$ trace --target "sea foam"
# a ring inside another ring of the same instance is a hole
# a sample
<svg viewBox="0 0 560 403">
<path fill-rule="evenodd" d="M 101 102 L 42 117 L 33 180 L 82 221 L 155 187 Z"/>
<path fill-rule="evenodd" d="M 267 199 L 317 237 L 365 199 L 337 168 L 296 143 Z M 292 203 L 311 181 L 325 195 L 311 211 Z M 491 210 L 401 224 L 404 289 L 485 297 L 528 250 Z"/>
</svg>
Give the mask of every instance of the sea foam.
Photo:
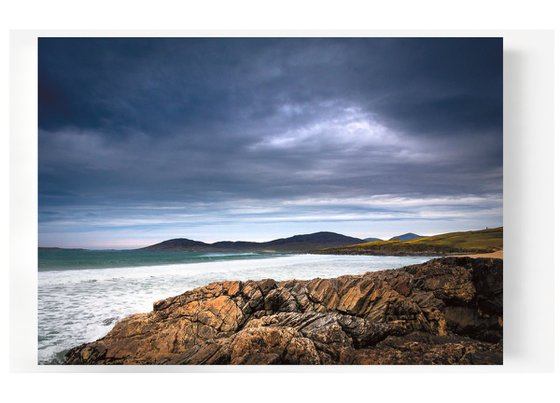
<svg viewBox="0 0 560 403">
<path fill-rule="evenodd" d="M 311 255 L 291 255 L 271 258 L 222 261 L 213 262 L 132 267 L 97 269 L 88 269 L 39 272 L 38 308 L 39 336 L 39 364 L 59 363 L 63 352 L 71 347 L 103 337 L 114 325 L 116 321 L 131 314 L 151 311 L 154 301 L 179 294 L 215 281 L 260 279 L 271 278 L 275 280 L 329 278 L 347 274 L 360 274 L 370 271 L 400 267 L 425 261 L 430 257 Z"/>
</svg>

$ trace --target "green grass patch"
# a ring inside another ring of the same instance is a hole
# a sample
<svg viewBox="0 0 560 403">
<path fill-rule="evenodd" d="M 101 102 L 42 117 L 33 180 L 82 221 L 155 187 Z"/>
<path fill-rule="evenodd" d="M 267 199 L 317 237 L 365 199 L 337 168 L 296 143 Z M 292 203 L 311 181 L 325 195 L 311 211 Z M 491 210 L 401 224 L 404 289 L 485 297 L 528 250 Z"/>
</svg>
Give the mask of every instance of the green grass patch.
<svg viewBox="0 0 560 403">
<path fill-rule="evenodd" d="M 503 248 L 503 227 L 475 231 L 455 232 L 426 237 L 405 241 L 398 240 L 382 241 L 377 241 L 341 247 L 324 249 L 319 252 L 323 253 L 362 254 L 397 255 L 418 254 L 434 255 L 464 253 L 483 253 L 492 252 Z"/>
</svg>

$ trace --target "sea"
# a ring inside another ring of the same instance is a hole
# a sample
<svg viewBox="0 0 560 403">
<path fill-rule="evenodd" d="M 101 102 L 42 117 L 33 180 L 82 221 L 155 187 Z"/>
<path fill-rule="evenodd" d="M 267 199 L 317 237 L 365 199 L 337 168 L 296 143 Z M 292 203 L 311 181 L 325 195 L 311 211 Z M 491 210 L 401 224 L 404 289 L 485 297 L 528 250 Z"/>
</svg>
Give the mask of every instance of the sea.
<svg viewBox="0 0 560 403">
<path fill-rule="evenodd" d="M 347 274 L 360 274 L 371 271 L 395 268 L 427 261 L 432 257 L 412 256 L 378 256 L 248 253 L 199 253 L 187 252 L 92 250 L 39 250 L 38 291 L 38 364 L 60 364 L 67 350 L 83 343 L 93 341 L 106 335 L 118 320 L 132 314 L 152 311 L 153 302 L 164 298 L 181 294 L 188 290 L 216 281 L 231 280 L 257 280 L 271 278 L 276 280 L 326 278 L 331 278 Z"/>
</svg>

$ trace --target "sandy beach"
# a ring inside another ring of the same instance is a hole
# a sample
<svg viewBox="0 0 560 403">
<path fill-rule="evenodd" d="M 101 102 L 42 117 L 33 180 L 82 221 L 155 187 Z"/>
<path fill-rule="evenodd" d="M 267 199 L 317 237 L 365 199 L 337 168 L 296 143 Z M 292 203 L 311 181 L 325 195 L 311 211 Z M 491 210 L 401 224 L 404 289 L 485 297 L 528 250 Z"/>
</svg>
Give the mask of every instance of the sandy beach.
<svg viewBox="0 0 560 403">
<path fill-rule="evenodd" d="M 457 255 L 455 256 L 462 257 L 483 258 L 496 258 L 504 260 L 503 259 L 503 249 L 489 253 L 477 254 L 473 254 Z"/>
</svg>

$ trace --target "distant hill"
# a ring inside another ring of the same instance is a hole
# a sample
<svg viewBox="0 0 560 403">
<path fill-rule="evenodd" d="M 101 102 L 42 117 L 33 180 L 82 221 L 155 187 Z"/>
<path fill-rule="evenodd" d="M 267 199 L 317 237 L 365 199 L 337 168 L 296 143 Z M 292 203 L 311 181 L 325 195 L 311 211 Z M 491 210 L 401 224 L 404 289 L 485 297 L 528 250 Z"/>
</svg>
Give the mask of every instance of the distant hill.
<svg viewBox="0 0 560 403">
<path fill-rule="evenodd" d="M 405 241 L 411 240 L 419 238 L 423 238 L 425 236 L 421 236 L 414 233 L 404 233 L 406 234 L 399 235 L 391 238 L 390 241 L 392 240 L 396 240 Z"/>
<path fill-rule="evenodd" d="M 385 255 L 441 255 L 471 253 L 488 253 L 503 249 L 503 227 L 474 231 L 456 232 L 418 238 L 404 241 L 399 239 L 395 239 L 387 241 L 382 241 L 368 242 L 360 244 L 341 247 L 327 248 L 313 253 L 358 254 Z"/>
<path fill-rule="evenodd" d="M 441 255 L 475 253 L 488 253 L 503 249 L 503 227 L 476 231 L 456 232 L 424 237 L 411 233 L 403 234 L 386 241 L 375 238 L 360 239 L 332 232 L 319 232 L 278 239 L 267 242 L 225 241 L 209 243 L 183 238 L 171 239 L 136 250 L 153 251 L 217 252 L 305 252 L 323 254 L 354 254 L 377 255 Z M 39 247 L 39 251 L 63 250 L 63 248 Z"/>
<path fill-rule="evenodd" d="M 211 246 L 203 242 L 197 241 L 192 240 L 184 238 L 173 239 L 164 241 L 160 243 L 143 248 L 143 250 L 157 250 L 161 251 L 178 250 L 203 251 L 207 250 Z"/>
<path fill-rule="evenodd" d="M 322 247 L 319 245 L 330 245 L 337 246 L 357 244 L 363 242 L 362 239 L 350 237 L 332 232 L 319 232 L 311 234 L 293 236 L 288 238 L 280 239 L 264 243 L 264 245 L 273 249 L 300 250 L 310 250 L 320 248 Z"/>
<path fill-rule="evenodd" d="M 296 251 L 305 251 L 363 243 L 363 239 L 355 238 L 331 232 L 318 232 L 310 234 L 297 235 L 287 238 L 278 239 L 267 242 L 223 241 L 214 243 L 208 243 L 182 238 L 168 240 L 140 249 L 151 251 L 191 251 L 195 252 L 216 251 L 285 251 L 289 252 Z"/>
</svg>

